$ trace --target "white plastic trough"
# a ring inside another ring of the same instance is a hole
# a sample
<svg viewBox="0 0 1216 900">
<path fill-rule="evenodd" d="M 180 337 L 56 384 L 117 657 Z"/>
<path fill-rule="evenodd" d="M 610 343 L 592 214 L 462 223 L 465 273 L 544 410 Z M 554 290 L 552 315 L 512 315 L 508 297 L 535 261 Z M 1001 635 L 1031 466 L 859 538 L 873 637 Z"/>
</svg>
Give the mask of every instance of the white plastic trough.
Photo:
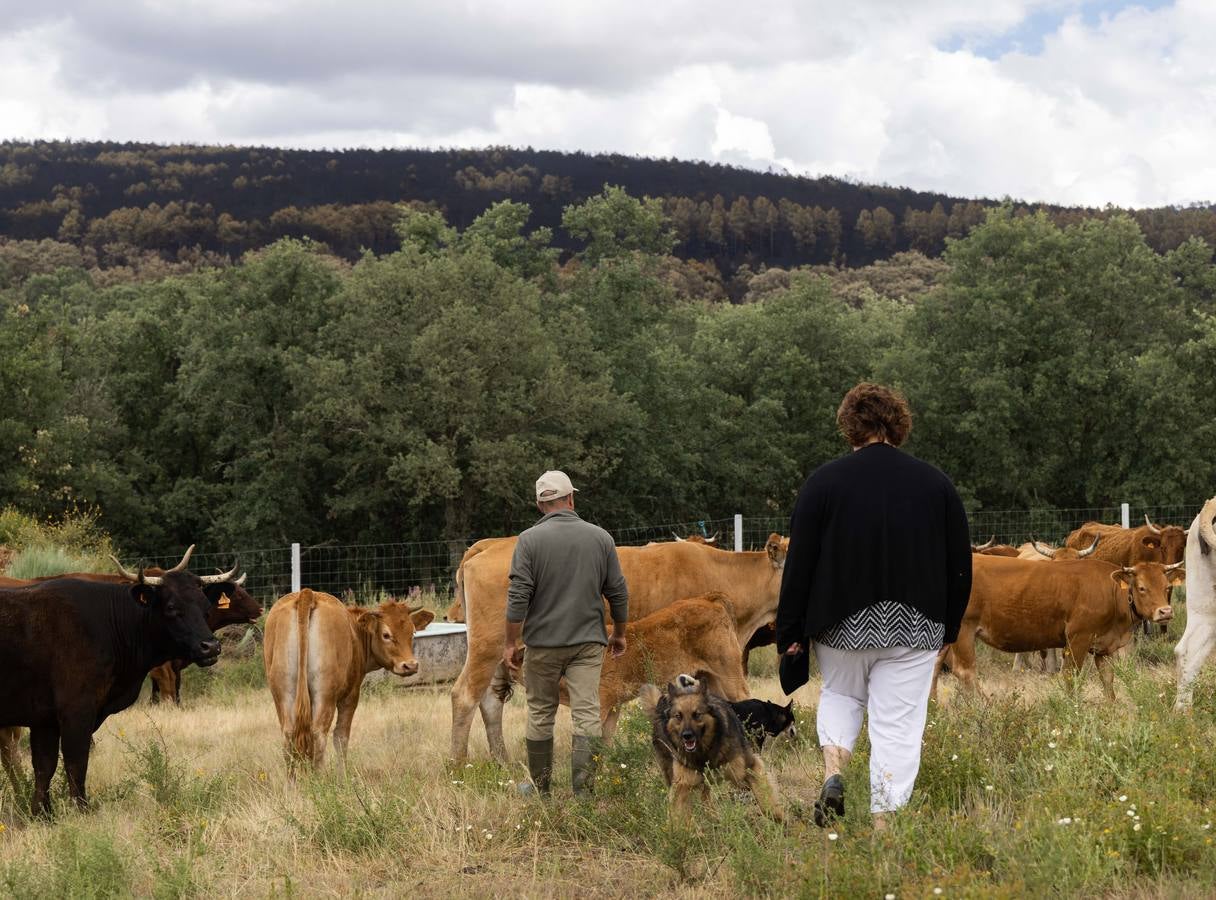
<svg viewBox="0 0 1216 900">
<path fill-rule="evenodd" d="M 413 648 L 419 664 L 419 673 L 405 678 L 399 678 L 381 670 L 376 675 L 389 679 L 394 683 L 404 687 L 455 680 L 463 667 L 467 653 L 467 627 L 464 623 L 432 622 L 425 630 L 415 632 L 413 639 Z"/>
</svg>

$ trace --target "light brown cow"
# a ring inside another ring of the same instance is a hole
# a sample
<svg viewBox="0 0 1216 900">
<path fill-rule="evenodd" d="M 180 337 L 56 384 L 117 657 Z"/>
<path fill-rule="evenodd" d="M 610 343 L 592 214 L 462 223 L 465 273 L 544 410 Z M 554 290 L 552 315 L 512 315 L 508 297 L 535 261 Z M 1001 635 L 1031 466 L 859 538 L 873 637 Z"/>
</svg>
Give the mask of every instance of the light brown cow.
<svg viewBox="0 0 1216 900">
<path fill-rule="evenodd" d="M 648 682 L 668 682 L 681 673 L 689 673 L 707 682 L 711 692 L 729 701 L 748 699 L 750 695 L 742 665 L 733 604 L 724 594 L 716 592 L 697 597 L 682 599 L 641 619 L 629 622 L 626 628 L 628 652 L 620 658 L 614 658 L 606 652 L 601 673 L 599 699 L 604 740 L 609 740 L 614 734 L 622 705 L 637 697 L 639 687 Z M 496 696 L 504 702 L 511 696 L 503 684 L 495 683 Z M 560 702 L 569 703 L 563 684 Z"/>
<path fill-rule="evenodd" d="M 1157 527 L 1146 518 L 1146 525 L 1126 529 L 1116 525 L 1108 525 L 1096 522 L 1088 522 L 1072 532 L 1066 540 L 1065 545 L 1075 549 L 1088 548 L 1096 537 L 1102 537 L 1101 545 L 1094 554 L 1095 559 L 1103 560 L 1119 566 L 1130 566 L 1140 562 L 1158 562 L 1168 565 L 1181 562 L 1184 556 L 1186 540 L 1186 531 L 1176 526 Z"/>
<path fill-rule="evenodd" d="M 1021 545 L 1018 549 L 1017 558 L 1042 562 L 1052 560 L 1083 559 L 1093 555 L 1101 536 L 1095 536 L 1093 543 L 1090 547 L 1080 550 L 1065 546 L 1055 547 L 1041 543 L 1034 539 Z M 1049 674 L 1058 673 L 1061 668 L 1059 648 L 1040 651 L 1040 671 Z M 1013 669 L 1030 668 L 1027 654 L 1014 653 Z"/>
<path fill-rule="evenodd" d="M 347 607 L 331 595 L 306 589 L 279 597 L 266 618 L 264 656 L 267 679 L 275 704 L 290 769 L 297 759 L 319 765 L 323 762 L 327 734 L 337 714 L 333 740 L 340 768 L 344 766 L 352 719 L 358 703 L 362 682 L 368 673 L 380 667 L 402 677 L 419 671 L 412 644 L 414 630 L 424 628 L 435 618 L 431 611 L 412 609 L 400 601 L 387 601 L 373 608 Z"/>
<path fill-rule="evenodd" d="M 454 581 L 453 602 L 445 613 L 444 620 L 449 622 L 464 623 L 466 619 L 463 584 L 464 579 L 463 572 L 465 564 L 471 559 L 488 548 L 505 541 L 514 543 L 516 537 L 497 537 L 481 539 L 472 544 L 464 553 L 454 575 Z"/>
<path fill-rule="evenodd" d="M 730 552 L 687 541 L 618 548 L 618 556 L 629 591 L 629 621 L 640 619 L 680 599 L 719 591 L 730 597 L 734 608 L 736 637 L 740 645 L 745 644 L 752 634 L 775 616 L 788 539 L 772 533 L 762 551 Z M 465 665 L 452 690 L 452 712 L 451 759 L 462 761 L 467 755 L 469 734 L 475 710 L 480 707 L 491 755 L 504 763 L 507 758 L 501 723 L 502 703 L 490 688 L 492 681 L 499 685 L 506 677 L 501 661 L 505 637 L 504 629 L 509 567 L 516 540 L 512 538 L 486 548 L 462 566 L 468 648 Z"/>
<path fill-rule="evenodd" d="M 972 553 L 985 555 L 1015 557 L 1018 555 L 1018 549 L 1008 544 L 997 544 L 994 536 L 985 543 L 980 545 L 972 545 Z"/>
<path fill-rule="evenodd" d="M 1137 562 L 1160 562 L 1169 566 L 1184 560 L 1187 535 L 1185 530 L 1176 526 L 1159 527 L 1153 524 L 1146 513 L 1145 525 L 1126 529 L 1119 526 L 1088 522 L 1070 534 L 1066 542 L 1067 546 L 1076 547 L 1085 546 L 1092 537 L 1103 536 L 1102 549 L 1097 552 L 1096 558 L 1103 559 L 1116 565 L 1129 566 Z M 1143 634 L 1150 635 L 1150 626 L 1147 622 L 1143 624 Z M 1162 634 L 1166 633 L 1168 627 L 1161 625 L 1158 630 Z"/>
<path fill-rule="evenodd" d="M 1092 653 L 1106 695 L 1113 699 L 1113 671 L 1108 656 L 1131 641 L 1132 626 L 1139 620 L 1166 621 L 1173 615 L 1168 602 L 1168 587 L 1183 581 L 1180 565 L 1168 568 L 1159 563 L 1139 563 L 1130 567 L 1118 567 L 1096 559 L 1063 560 L 1045 564 L 1017 559 L 977 556 L 973 560 L 972 589 L 957 641 L 939 653 L 938 673 L 949 650 L 950 667 L 966 687 L 976 689 L 975 638 L 1005 652 L 1026 652 L 1067 645 L 1071 656 L 1068 666 L 1078 674 L 1087 655 Z"/>
</svg>

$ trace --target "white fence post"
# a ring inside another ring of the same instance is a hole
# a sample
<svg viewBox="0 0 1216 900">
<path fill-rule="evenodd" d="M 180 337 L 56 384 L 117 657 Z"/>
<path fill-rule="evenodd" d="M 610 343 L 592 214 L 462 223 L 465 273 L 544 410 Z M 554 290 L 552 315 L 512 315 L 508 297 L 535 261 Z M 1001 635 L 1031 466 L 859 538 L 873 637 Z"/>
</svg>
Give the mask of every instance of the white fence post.
<svg viewBox="0 0 1216 900">
<path fill-rule="evenodd" d="M 1122 528 L 1130 528 L 1130 504 L 1125 502 L 1121 504 L 1121 508 Z"/>
<path fill-rule="evenodd" d="M 291 576 L 292 593 L 301 591 L 301 556 L 300 545 L 297 541 L 291 544 L 291 565 L 292 569 Z"/>
<path fill-rule="evenodd" d="M 734 546 L 735 552 L 742 552 L 743 548 L 743 518 L 741 514 L 734 514 Z"/>
</svg>

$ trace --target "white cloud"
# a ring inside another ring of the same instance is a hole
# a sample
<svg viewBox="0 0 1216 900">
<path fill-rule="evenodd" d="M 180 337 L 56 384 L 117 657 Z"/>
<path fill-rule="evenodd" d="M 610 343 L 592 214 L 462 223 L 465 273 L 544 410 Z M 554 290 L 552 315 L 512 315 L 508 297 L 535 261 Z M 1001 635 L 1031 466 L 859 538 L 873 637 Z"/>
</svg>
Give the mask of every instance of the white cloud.
<svg viewBox="0 0 1216 900">
<path fill-rule="evenodd" d="M 837 2 L 784 0 L 759 7 L 730 2 L 545 0 L 391 4 L 380 0 L 351 0 L 341 6 L 316 0 L 146 0 L 140 3 L 20 3 L 0 2 L 0 127 L 3 137 L 59 137 L 281 144 L 289 146 L 457 146 L 497 144 L 727 161 L 935 190 L 960 196 L 1015 197 L 1064 203 L 1142 205 L 1216 200 L 1216 68 L 1210 48 L 1216 35 L 1216 5 L 1200 0 L 1180 0 L 1172 6 L 1095 13 L 1089 0 L 969 0 Z"/>
</svg>

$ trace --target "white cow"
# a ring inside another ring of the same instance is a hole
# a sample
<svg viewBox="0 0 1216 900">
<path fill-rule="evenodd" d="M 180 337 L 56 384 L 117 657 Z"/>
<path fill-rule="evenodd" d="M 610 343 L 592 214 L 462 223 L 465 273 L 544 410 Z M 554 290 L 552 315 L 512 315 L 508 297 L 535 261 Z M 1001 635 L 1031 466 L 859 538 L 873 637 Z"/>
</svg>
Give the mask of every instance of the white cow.
<svg viewBox="0 0 1216 900">
<path fill-rule="evenodd" d="M 1184 634 L 1175 649 L 1178 677 L 1175 710 L 1185 710 L 1191 706 L 1193 681 L 1206 660 L 1216 647 L 1216 551 L 1216 532 L 1213 528 L 1213 521 L 1216 516 L 1216 496 L 1206 502 L 1188 530 L 1185 552 L 1187 622 Z"/>
</svg>

